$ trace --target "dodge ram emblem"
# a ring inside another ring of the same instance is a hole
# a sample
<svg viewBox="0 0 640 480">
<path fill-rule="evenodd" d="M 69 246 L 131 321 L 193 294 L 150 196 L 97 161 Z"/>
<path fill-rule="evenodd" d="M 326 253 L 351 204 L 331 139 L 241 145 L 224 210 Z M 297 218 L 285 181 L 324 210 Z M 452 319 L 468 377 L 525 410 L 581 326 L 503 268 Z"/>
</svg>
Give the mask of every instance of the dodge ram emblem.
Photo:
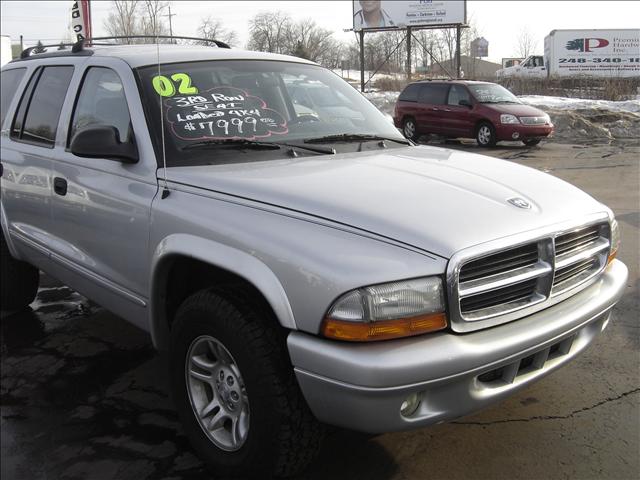
<svg viewBox="0 0 640 480">
<path fill-rule="evenodd" d="M 521 198 L 517 197 L 514 197 L 507 200 L 507 202 L 519 208 L 525 209 L 529 209 L 531 208 L 531 204 L 525 200 Z"/>
</svg>

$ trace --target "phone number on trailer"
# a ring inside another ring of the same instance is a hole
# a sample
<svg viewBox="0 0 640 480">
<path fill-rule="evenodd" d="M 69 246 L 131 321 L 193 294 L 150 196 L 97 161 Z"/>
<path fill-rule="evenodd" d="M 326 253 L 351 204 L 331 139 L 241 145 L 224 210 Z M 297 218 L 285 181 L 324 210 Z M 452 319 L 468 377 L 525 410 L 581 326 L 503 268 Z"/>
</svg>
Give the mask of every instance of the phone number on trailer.
<svg viewBox="0 0 640 480">
<path fill-rule="evenodd" d="M 596 57 L 594 58 L 560 58 L 558 63 L 640 63 L 640 57 L 629 58 L 611 57 L 604 57 L 602 58 Z"/>
</svg>

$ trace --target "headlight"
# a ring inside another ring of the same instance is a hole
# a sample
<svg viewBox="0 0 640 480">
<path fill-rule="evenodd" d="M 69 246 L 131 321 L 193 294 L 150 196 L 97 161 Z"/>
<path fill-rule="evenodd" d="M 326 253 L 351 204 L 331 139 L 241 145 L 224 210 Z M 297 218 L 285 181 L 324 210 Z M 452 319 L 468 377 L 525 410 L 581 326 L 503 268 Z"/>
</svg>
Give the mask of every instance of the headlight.
<svg viewBox="0 0 640 480">
<path fill-rule="evenodd" d="M 545 119 L 545 123 L 550 124 L 551 124 L 551 120 L 549 115 L 548 114 L 544 114 L 543 117 Z"/>
<path fill-rule="evenodd" d="M 614 218 L 612 218 L 610 223 L 611 235 L 610 243 L 611 243 L 609 256 L 608 259 L 608 263 L 614 260 L 617 254 L 620 244 L 621 240 L 619 226 L 617 220 Z"/>
<path fill-rule="evenodd" d="M 350 341 L 373 341 L 410 336 L 443 329 L 447 326 L 442 281 L 438 276 L 421 278 L 360 288 L 346 293 L 336 300 L 327 313 L 322 326 L 322 334 L 329 338 Z"/>
<path fill-rule="evenodd" d="M 501 114 L 500 119 L 501 123 L 504 124 L 516 124 L 520 123 L 518 119 L 515 115 L 509 114 Z"/>
</svg>

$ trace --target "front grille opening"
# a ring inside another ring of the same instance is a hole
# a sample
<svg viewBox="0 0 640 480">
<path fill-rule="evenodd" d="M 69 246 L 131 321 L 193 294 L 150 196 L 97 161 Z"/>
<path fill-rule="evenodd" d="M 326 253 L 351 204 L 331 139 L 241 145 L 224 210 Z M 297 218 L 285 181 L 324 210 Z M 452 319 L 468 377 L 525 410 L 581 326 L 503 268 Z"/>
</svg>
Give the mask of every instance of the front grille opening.
<svg viewBox="0 0 640 480">
<path fill-rule="evenodd" d="M 463 298 L 460 302 L 461 311 L 464 313 L 513 302 L 528 299 L 535 293 L 537 282 L 536 278 L 479 294 Z"/>
<path fill-rule="evenodd" d="M 499 369 L 492 370 L 483 374 L 478 376 L 478 380 L 485 383 L 491 383 L 502 379 L 503 375 L 503 368 L 499 368 Z"/>
<path fill-rule="evenodd" d="M 472 261 L 466 264 L 461 268 L 458 281 L 463 282 L 498 274 L 535 264 L 538 260 L 538 247 L 536 242 L 526 245 L 507 250 Z"/>
<path fill-rule="evenodd" d="M 518 377 L 538 369 L 544 369 L 548 361 L 561 357 L 569 353 L 576 335 L 572 336 L 554 344 L 548 350 L 542 349 L 518 361 L 489 371 L 482 374 L 477 377 L 478 381 L 487 384 L 491 384 L 497 386 L 513 383 Z"/>
<path fill-rule="evenodd" d="M 555 241 L 556 249 L 556 256 L 558 256 L 577 249 L 584 247 L 600 238 L 600 227 L 596 225 L 570 233 L 558 236 Z"/>
</svg>

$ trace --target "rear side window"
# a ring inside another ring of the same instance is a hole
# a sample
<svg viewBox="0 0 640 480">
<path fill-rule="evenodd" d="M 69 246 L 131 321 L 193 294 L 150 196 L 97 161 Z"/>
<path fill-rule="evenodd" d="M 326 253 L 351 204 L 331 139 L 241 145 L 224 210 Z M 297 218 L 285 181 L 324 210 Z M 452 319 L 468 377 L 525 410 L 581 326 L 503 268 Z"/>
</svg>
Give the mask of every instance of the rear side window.
<svg viewBox="0 0 640 480">
<path fill-rule="evenodd" d="M 448 104 L 457 106 L 461 100 L 465 100 L 470 103 L 470 95 L 467 89 L 460 85 L 452 85 L 449 92 L 448 100 Z"/>
<path fill-rule="evenodd" d="M 8 110 L 9 106 L 16 94 L 20 83 L 26 71 L 25 67 L 17 69 L 5 70 L 0 75 L 0 126 L 3 126 Z"/>
<path fill-rule="evenodd" d="M 420 88 L 420 84 L 409 84 L 399 96 L 399 100 L 401 101 L 418 102 L 418 95 Z"/>
<path fill-rule="evenodd" d="M 421 103 L 436 105 L 441 105 L 446 103 L 446 99 L 449 87 L 449 84 L 426 84 L 421 86 L 420 92 L 417 100 Z"/>
<path fill-rule="evenodd" d="M 48 147 L 53 147 L 60 115 L 67 91 L 73 72 L 73 66 L 51 66 L 43 68 L 41 72 L 36 72 L 33 76 L 40 75 L 32 92 L 26 91 L 21 101 L 11 134 L 13 138 Z"/>
<path fill-rule="evenodd" d="M 87 127 L 97 125 L 114 126 L 118 130 L 121 142 L 127 142 L 130 136 L 131 120 L 122 82 L 118 74 L 109 68 L 99 67 L 93 67 L 88 70 L 79 93 L 71 125 L 69 142 L 78 130 Z"/>
</svg>

